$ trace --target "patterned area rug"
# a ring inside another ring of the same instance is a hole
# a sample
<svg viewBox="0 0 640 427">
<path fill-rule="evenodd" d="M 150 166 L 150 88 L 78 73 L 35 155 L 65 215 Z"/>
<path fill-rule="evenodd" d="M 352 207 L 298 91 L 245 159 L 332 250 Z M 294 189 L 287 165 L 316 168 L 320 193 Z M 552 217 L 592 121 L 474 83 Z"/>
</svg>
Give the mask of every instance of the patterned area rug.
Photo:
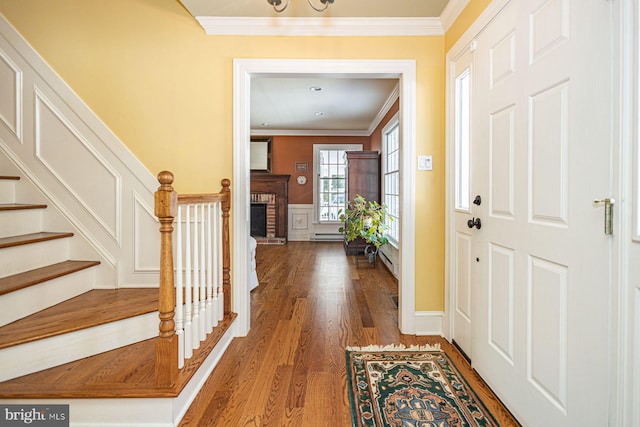
<svg viewBox="0 0 640 427">
<path fill-rule="evenodd" d="M 495 420 L 445 353 L 437 346 L 425 346 L 410 348 L 389 346 L 382 348 L 373 346 L 364 348 L 347 348 L 347 373 L 353 426 L 400 427 L 429 427 L 500 426 Z"/>
</svg>

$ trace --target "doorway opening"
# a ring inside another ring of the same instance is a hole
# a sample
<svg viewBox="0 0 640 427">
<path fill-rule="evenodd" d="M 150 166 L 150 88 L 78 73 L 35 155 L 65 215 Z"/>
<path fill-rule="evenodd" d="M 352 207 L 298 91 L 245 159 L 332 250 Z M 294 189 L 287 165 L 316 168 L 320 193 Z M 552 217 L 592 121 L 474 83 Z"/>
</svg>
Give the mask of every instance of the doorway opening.
<svg viewBox="0 0 640 427">
<path fill-rule="evenodd" d="M 237 335 L 246 335 L 250 326 L 250 314 L 249 293 L 247 285 L 248 269 L 247 245 L 250 232 L 250 125 L 251 79 L 259 77 L 298 76 L 317 76 L 341 78 L 395 78 L 399 80 L 400 94 L 400 129 L 402 153 L 400 162 L 402 171 L 401 182 L 401 243 L 400 247 L 399 300 L 398 326 L 402 333 L 415 334 L 415 197 L 415 171 L 414 167 L 416 120 L 416 65 L 414 60 L 282 60 L 260 59 L 235 59 L 234 66 L 233 108 L 234 112 L 233 139 L 234 161 L 233 186 L 233 204 L 236 208 L 232 214 L 234 228 L 233 309 L 238 315 Z"/>
</svg>

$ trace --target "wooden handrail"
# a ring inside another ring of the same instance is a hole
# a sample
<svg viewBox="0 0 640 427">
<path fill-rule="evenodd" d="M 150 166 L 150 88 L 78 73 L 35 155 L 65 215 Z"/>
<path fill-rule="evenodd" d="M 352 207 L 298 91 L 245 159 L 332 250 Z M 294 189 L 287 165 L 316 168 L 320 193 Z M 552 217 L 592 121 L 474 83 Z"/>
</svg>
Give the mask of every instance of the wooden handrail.
<svg viewBox="0 0 640 427">
<path fill-rule="evenodd" d="M 161 243 L 160 258 L 159 313 L 160 320 L 159 335 L 156 345 L 156 364 L 155 371 L 156 387 L 171 387 L 175 382 L 178 376 L 178 337 L 175 331 L 175 321 L 176 291 L 174 279 L 173 246 L 172 236 L 174 220 L 177 216 L 178 205 L 210 203 L 220 203 L 222 214 L 222 264 L 223 310 L 225 316 L 231 312 L 230 249 L 230 240 L 229 223 L 231 200 L 229 179 L 223 179 L 220 193 L 178 195 L 171 186 L 175 178 L 171 172 L 163 171 L 158 174 L 158 179 L 160 186 L 155 194 L 155 214 L 160 222 Z"/>
<path fill-rule="evenodd" d="M 225 193 L 212 193 L 208 194 L 178 194 L 178 204 L 181 205 L 187 204 L 206 203 L 211 203 L 222 202 L 229 196 Z"/>
</svg>

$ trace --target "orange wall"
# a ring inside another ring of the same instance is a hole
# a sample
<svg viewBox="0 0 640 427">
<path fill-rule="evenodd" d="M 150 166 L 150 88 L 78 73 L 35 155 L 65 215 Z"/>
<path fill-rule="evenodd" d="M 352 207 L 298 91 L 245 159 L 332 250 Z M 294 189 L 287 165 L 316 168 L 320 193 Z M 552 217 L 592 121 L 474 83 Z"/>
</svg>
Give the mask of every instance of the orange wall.
<svg viewBox="0 0 640 427">
<path fill-rule="evenodd" d="M 370 138 L 364 136 L 360 137 L 318 136 L 274 136 L 272 140 L 272 174 L 287 174 L 292 176 L 289 182 L 289 193 L 288 195 L 290 204 L 313 204 L 313 144 L 363 144 L 363 150 L 370 150 Z M 305 173 L 295 171 L 295 162 L 304 162 L 308 164 L 308 171 Z M 299 175 L 304 175 L 307 179 L 307 183 L 303 185 L 298 184 L 296 180 Z"/>
<path fill-rule="evenodd" d="M 399 110 L 399 104 L 400 100 L 398 99 L 393 105 L 382 120 L 376 129 L 372 133 L 370 136 L 371 140 L 371 150 L 376 151 L 382 153 L 382 130 L 388 123 L 391 119 Z"/>
</svg>

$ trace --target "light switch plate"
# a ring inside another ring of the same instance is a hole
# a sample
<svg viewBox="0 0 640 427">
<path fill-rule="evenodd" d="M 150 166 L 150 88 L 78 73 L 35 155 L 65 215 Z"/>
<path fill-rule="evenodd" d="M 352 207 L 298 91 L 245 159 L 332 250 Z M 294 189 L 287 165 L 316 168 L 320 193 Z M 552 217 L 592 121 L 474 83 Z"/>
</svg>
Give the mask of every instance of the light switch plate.
<svg viewBox="0 0 640 427">
<path fill-rule="evenodd" d="M 418 170 L 426 170 L 431 171 L 432 169 L 432 156 L 418 156 Z"/>
</svg>

